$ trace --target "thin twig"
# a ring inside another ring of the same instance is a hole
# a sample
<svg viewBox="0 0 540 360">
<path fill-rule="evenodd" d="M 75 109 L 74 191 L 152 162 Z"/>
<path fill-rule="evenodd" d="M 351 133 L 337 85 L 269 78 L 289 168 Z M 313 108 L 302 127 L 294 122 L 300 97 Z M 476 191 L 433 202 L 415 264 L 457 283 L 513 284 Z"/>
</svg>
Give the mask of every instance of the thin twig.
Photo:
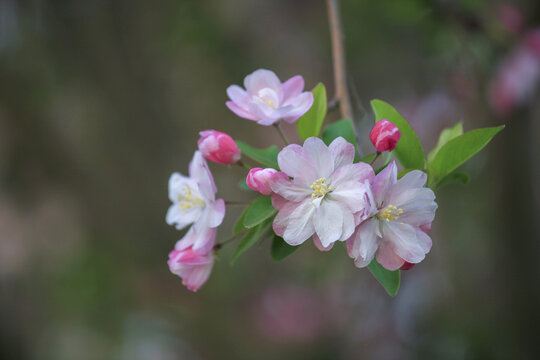
<svg viewBox="0 0 540 360">
<path fill-rule="evenodd" d="M 285 144 L 285 145 L 289 145 L 289 143 L 281 129 L 279 124 L 274 124 L 274 127 L 277 131 L 281 138 Z"/>
<path fill-rule="evenodd" d="M 376 155 L 375 156 L 370 163 L 370 165 L 373 165 L 374 163 L 381 154 L 381 152 L 377 151 Z"/>
<path fill-rule="evenodd" d="M 339 9 L 338 0 L 326 0 L 332 43 L 332 48 L 333 62 L 336 98 L 339 102 L 340 110 L 342 117 L 353 120 L 353 113 L 347 87 L 346 64 L 345 56 L 344 39 Z"/>
<path fill-rule="evenodd" d="M 244 234 L 251 229 L 247 228 L 246 228 L 241 231 L 235 234 L 223 241 L 214 245 L 213 249 L 215 250 L 219 250 L 222 246 L 230 242 L 240 236 Z"/>
<path fill-rule="evenodd" d="M 241 160 L 239 160 L 234 164 L 236 164 L 248 170 L 248 171 L 251 170 L 251 167 L 245 163 Z"/>
</svg>

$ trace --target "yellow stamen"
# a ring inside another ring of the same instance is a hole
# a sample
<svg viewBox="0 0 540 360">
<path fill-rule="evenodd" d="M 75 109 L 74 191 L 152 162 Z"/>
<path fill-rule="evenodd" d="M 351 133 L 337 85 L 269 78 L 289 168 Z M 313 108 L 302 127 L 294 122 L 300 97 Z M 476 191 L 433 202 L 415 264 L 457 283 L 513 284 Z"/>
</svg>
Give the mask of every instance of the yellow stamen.
<svg viewBox="0 0 540 360">
<path fill-rule="evenodd" d="M 273 109 L 274 109 L 276 108 L 273 102 L 271 102 L 273 101 L 269 99 L 265 101 L 267 102 L 266 103 Z"/>
<path fill-rule="evenodd" d="M 393 205 L 390 205 L 378 212 L 376 216 L 380 219 L 386 220 L 388 222 L 397 220 L 399 217 L 403 212 L 403 210 Z"/>
<path fill-rule="evenodd" d="M 314 199 L 321 197 L 324 197 L 325 195 L 333 190 L 332 186 L 326 184 L 326 178 L 322 177 L 324 178 L 320 178 L 313 183 L 310 188 L 313 190 L 311 197 Z"/>
<path fill-rule="evenodd" d="M 189 209 L 193 207 L 198 207 L 196 206 L 202 207 L 206 205 L 205 201 L 202 199 L 193 195 L 190 187 L 186 185 L 185 187 L 184 185 L 184 194 L 178 196 L 178 200 L 179 204 L 181 210 L 184 210 Z"/>
</svg>

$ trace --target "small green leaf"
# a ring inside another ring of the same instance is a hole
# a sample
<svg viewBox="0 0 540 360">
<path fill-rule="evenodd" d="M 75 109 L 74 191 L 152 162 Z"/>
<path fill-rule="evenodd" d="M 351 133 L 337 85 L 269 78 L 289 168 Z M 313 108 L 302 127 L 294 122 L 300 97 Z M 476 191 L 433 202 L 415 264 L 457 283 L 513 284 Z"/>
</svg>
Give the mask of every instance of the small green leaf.
<svg viewBox="0 0 540 360">
<path fill-rule="evenodd" d="M 355 159 L 358 160 L 357 142 L 354 127 L 352 121 L 349 119 L 342 119 L 338 121 L 328 125 L 325 129 L 322 135 L 322 139 L 327 146 L 335 139 L 341 136 L 347 141 L 351 143 L 355 146 Z"/>
<path fill-rule="evenodd" d="M 247 208 L 243 221 L 244 226 L 248 228 L 252 228 L 265 220 L 276 213 L 276 209 L 272 205 L 270 196 L 263 196 L 254 200 L 252 204 Z"/>
<path fill-rule="evenodd" d="M 428 155 L 428 162 L 431 162 L 442 147 L 444 145 L 449 141 L 463 134 L 463 127 L 461 122 L 452 127 L 444 129 L 440 134 L 438 142 L 436 146 Z"/>
<path fill-rule="evenodd" d="M 468 174 L 466 172 L 460 171 L 454 171 L 446 176 L 441 180 L 434 186 L 434 189 L 438 189 L 446 185 L 456 182 L 462 182 L 460 183 L 465 184 L 469 183 L 470 178 Z"/>
<path fill-rule="evenodd" d="M 293 253 L 301 246 L 292 246 L 287 243 L 279 236 L 275 235 L 271 247 L 271 255 L 272 259 L 276 262 L 280 262 Z"/>
<path fill-rule="evenodd" d="M 430 168 L 433 173 L 433 177 L 435 181 L 443 178 L 465 162 L 486 146 L 493 137 L 505 127 L 503 124 L 502 126 L 472 130 L 449 141 L 443 145 L 434 158 L 431 164 Z"/>
<path fill-rule="evenodd" d="M 235 223 L 233 227 L 233 234 L 236 234 L 240 232 L 246 228 L 244 225 L 244 220 L 246 213 L 249 208 L 249 206 L 245 208 L 240 216 Z"/>
<path fill-rule="evenodd" d="M 392 152 L 404 168 L 417 169 L 424 169 L 425 157 L 423 149 L 417 136 L 411 126 L 397 110 L 389 104 L 380 100 L 372 100 L 371 105 L 375 115 L 376 121 L 386 119 L 397 126 L 401 133 L 401 137 L 396 147 Z"/>
<path fill-rule="evenodd" d="M 238 183 L 237 185 L 240 190 L 247 191 L 253 191 L 252 189 L 248 187 L 246 182 L 246 178 L 242 178 Z"/>
<path fill-rule="evenodd" d="M 372 274 L 383 287 L 390 296 L 395 296 L 399 290 L 400 282 L 400 270 L 390 271 L 381 266 L 375 259 L 368 265 L 368 268 Z"/>
<path fill-rule="evenodd" d="M 238 258 L 241 255 L 258 241 L 264 234 L 268 229 L 272 223 L 273 219 L 271 218 L 266 220 L 262 223 L 250 229 L 246 234 L 242 240 L 241 240 L 232 256 L 230 262 L 231 266 Z"/>
<path fill-rule="evenodd" d="M 298 133 L 303 140 L 314 136 L 318 136 L 319 134 L 327 112 L 327 99 L 325 87 L 321 82 L 312 91 L 314 100 L 312 106 L 303 116 L 298 119 L 297 124 Z"/>
<path fill-rule="evenodd" d="M 237 141 L 236 143 L 244 155 L 264 165 L 275 169 L 279 169 L 277 158 L 279 151 L 276 146 L 271 146 L 265 149 L 258 149 L 251 146 L 241 141 Z"/>
</svg>

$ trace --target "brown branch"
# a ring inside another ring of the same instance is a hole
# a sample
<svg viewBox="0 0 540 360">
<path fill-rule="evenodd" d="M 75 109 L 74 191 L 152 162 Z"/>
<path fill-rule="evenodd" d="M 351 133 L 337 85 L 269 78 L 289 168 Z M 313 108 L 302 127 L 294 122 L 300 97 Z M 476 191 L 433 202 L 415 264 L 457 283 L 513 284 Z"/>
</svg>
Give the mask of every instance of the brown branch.
<svg viewBox="0 0 540 360">
<path fill-rule="evenodd" d="M 343 30 L 341 22 L 339 9 L 338 0 L 326 0 L 328 13 L 332 45 L 333 64 L 334 72 L 336 99 L 338 100 L 342 117 L 353 120 L 353 113 L 347 86 L 346 66 L 344 42 Z"/>
</svg>

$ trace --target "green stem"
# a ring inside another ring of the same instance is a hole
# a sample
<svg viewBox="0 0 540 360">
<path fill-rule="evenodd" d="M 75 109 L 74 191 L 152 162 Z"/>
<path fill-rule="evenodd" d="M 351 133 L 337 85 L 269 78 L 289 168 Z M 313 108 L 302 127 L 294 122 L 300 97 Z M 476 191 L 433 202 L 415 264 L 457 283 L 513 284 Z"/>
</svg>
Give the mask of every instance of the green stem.
<svg viewBox="0 0 540 360">
<path fill-rule="evenodd" d="M 278 123 L 273 125 L 274 126 L 281 138 L 286 145 L 289 145 L 289 143 L 281 129 Z"/>
</svg>

